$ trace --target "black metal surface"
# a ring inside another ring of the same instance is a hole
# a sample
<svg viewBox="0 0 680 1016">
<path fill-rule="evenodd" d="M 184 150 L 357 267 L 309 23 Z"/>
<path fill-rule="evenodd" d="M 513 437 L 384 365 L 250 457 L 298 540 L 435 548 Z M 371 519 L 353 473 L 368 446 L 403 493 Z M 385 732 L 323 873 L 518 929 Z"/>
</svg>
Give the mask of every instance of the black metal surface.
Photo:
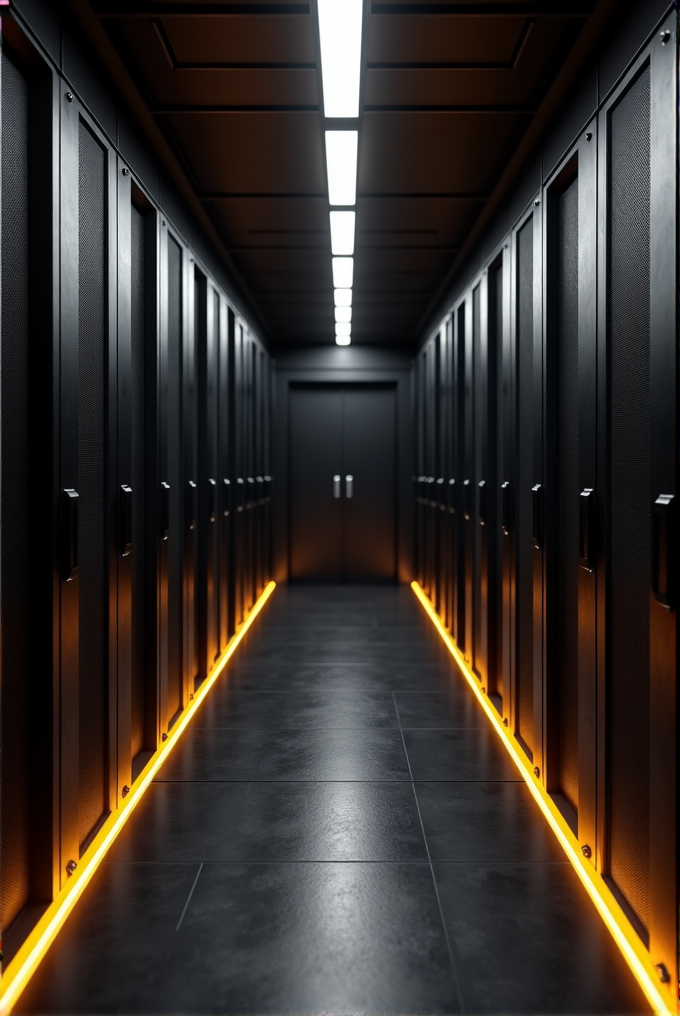
<svg viewBox="0 0 680 1016">
<path fill-rule="evenodd" d="M 558 439 L 559 587 L 558 597 L 559 625 L 558 673 L 559 691 L 559 733 L 558 776 L 560 788 L 574 809 L 578 809 L 578 571 L 579 545 L 579 480 L 578 269 L 579 242 L 578 227 L 578 193 L 579 181 L 577 176 L 558 198 L 556 286 L 559 357 L 558 365 L 559 405 Z"/>
<path fill-rule="evenodd" d="M 101 145 L 81 119 L 79 127 L 79 265 L 78 396 L 79 592 L 79 835 L 81 848 L 107 808 L 108 676 L 107 643 L 108 616 L 107 595 L 107 560 L 108 542 L 105 479 L 106 417 L 106 382 L 105 355 L 107 339 L 107 229 L 106 224 L 107 154 Z"/>
<path fill-rule="evenodd" d="M 645 927 L 649 926 L 649 758 L 651 521 L 650 472 L 650 210 L 651 191 L 650 72 L 648 65 L 609 114 L 608 203 L 608 328 L 610 424 L 610 460 L 609 681 L 609 864 L 612 877 Z"/>
<path fill-rule="evenodd" d="M 144 215 L 131 204 L 131 396 L 132 512 L 132 608 L 131 689 L 131 755 L 133 759 L 144 747 L 145 721 L 145 645 L 146 627 L 145 604 L 145 488 L 145 320 L 146 316 L 145 295 L 146 288 L 145 265 L 145 230 Z"/>
<path fill-rule="evenodd" d="M 1 679 L 0 776 L 2 789 L 0 819 L 0 932 L 5 931 L 26 903 L 29 895 L 29 677 L 31 650 L 29 639 L 30 612 L 29 592 L 29 232 L 28 156 L 29 152 L 29 87 L 26 78 L 3 51 L 1 55 L 1 184 L 2 188 L 1 247 L 1 412 L 1 582 L 0 619 L 1 652 L 0 673 Z"/>
<path fill-rule="evenodd" d="M 182 410 L 182 315 L 183 311 L 182 250 L 172 236 L 167 237 L 167 269 L 168 289 L 167 325 L 168 361 L 167 430 L 168 452 L 167 473 L 170 489 L 169 493 L 168 588 L 168 648 L 167 723 L 177 713 L 182 703 L 183 665 L 183 535 L 182 528 L 184 514 L 182 510 L 183 486 L 181 432 Z"/>
</svg>

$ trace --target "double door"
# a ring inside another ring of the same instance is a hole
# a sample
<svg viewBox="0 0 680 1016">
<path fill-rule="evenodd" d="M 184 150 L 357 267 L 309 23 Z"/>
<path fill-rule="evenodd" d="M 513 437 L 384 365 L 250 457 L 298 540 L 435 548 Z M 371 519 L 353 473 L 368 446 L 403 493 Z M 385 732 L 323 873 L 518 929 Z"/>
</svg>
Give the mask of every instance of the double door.
<svg viewBox="0 0 680 1016">
<path fill-rule="evenodd" d="M 344 385 L 309 385 L 290 388 L 290 575 L 292 580 L 321 581 L 394 581 L 396 576 L 396 392 L 394 386 Z"/>
</svg>

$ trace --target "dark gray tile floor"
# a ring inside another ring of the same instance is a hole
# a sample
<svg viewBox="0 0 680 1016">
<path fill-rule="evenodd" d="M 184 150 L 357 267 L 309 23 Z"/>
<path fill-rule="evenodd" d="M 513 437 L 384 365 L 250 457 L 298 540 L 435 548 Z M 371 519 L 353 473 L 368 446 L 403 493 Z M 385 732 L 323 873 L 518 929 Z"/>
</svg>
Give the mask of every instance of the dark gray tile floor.
<svg viewBox="0 0 680 1016">
<path fill-rule="evenodd" d="M 490 1013 L 630 1014 L 649 1012 L 643 996 L 576 877 L 409 588 L 279 588 L 110 851 L 18 1005 L 17 1012 L 36 1014 L 401 1014 Z"/>
</svg>

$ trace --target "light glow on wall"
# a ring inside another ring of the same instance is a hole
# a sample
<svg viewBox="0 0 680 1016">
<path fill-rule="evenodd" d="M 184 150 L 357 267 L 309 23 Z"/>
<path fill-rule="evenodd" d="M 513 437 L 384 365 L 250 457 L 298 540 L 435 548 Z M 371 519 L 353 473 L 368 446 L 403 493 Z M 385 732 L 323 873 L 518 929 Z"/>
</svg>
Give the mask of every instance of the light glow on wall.
<svg viewBox="0 0 680 1016">
<path fill-rule="evenodd" d="M 353 258 L 349 257 L 333 257 L 332 262 L 333 284 L 336 289 L 347 289 L 352 287 L 353 283 Z"/>
<path fill-rule="evenodd" d="M 648 1000 L 654 1013 L 670 1016 L 672 1011 L 658 989 L 649 954 L 626 918 L 618 902 L 594 867 L 583 858 L 578 841 L 554 802 L 532 770 L 529 761 L 517 748 L 502 722 L 501 718 L 480 686 L 449 633 L 442 623 L 429 599 L 418 583 L 414 581 L 410 585 L 439 633 L 520 773 L 597 909 Z"/>
<path fill-rule="evenodd" d="M 358 118 L 359 109 L 363 0 L 317 0 L 321 57 L 323 99 L 325 116 L 335 118 Z"/>
<path fill-rule="evenodd" d="M 357 161 L 358 145 L 358 131 L 344 131 L 334 130 L 325 132 L 326 154 L 329 196 L 329 203 L 333 206 L 347 206 L 356 204 Z"/>
<path fill-rule="evenodd" d="M 48 908 L 2 974 L 0 982 L 0 1016 L 8 1016 L 70 913 L 116 838 L 197 711 L 250 627 L 275 589 L 275 584 L 272 580 L 265 588 L 246 619 L 231 640 L 211 674 L 207 677 L 157 750 L 145 767 L 118 809 L 108 819 L 78 863 L 78 867 L 59 895 Z"/>
<path fill-rule="evenodd" d="M 352 307 L 352 288 L 348 289 L 335 289 L 334 294 L 334 302 L 336 307 Z"/>
<path fill-rule="evenodd" d="M 331 248 L 334 256 L 354 255 L 355 225 L 356 213 L 352 211 L 330 211 Z"/>
</svg>

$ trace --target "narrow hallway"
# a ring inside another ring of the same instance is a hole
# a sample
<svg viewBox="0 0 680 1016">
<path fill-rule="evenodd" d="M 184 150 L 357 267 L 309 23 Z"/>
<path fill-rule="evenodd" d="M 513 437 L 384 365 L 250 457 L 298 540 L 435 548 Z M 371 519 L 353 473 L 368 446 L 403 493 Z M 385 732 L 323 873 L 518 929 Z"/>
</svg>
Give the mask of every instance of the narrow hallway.
<svg viewBox="0 0 680 1016">
<path fill-rule="evenodd" d="M 650 1011 L 638 985 L 436 632 L 408 587 L 296 587 L 278 587 L 100 867 L 15 1010 L 22 1013 L 634 1013 Z"/>
</svg>

